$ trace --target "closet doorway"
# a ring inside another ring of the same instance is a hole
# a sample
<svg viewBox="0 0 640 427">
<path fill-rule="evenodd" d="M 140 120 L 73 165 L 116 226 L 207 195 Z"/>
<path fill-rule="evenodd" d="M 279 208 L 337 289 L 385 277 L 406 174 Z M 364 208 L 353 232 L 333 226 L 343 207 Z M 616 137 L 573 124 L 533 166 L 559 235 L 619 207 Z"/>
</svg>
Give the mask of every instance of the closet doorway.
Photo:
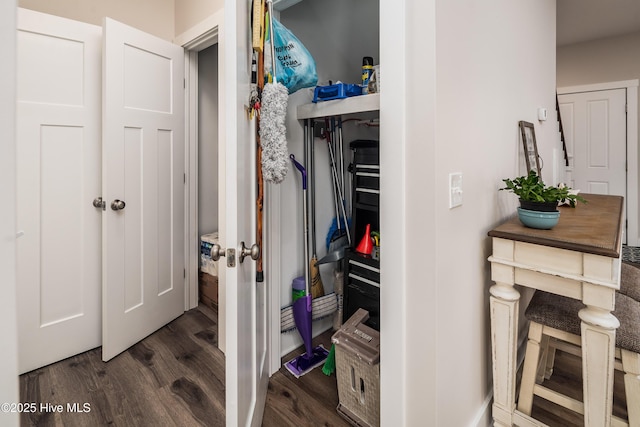
<svg viewBox="0 0 640 427">
<path fill-rule="evenodd" d="M 201 237 L 217 233 L 219 224 L 218 217 L 219 212 L 218 173 L 218 137 L 219 131 L 218 108 L 218 44 L 214 44 L 196 53 L 198 65 L 197 100 L 198 104 L 197 125 L 198 132 L 197 147 L 197 235 Z M 204 280 L 210 285 L 213 272 L 217 278 L 217 269 L 211 271 L 210 262 L 207 258 L 207 267 L 198 274 L 199 280 Z M 213 299 L 215 313 L 218 314 L 217 308 L 220 303 L 219 293 L 212 298 L 210 289 L 207 293 L 207 299 L 201 302 L 211 307 Z"/>
</svg>

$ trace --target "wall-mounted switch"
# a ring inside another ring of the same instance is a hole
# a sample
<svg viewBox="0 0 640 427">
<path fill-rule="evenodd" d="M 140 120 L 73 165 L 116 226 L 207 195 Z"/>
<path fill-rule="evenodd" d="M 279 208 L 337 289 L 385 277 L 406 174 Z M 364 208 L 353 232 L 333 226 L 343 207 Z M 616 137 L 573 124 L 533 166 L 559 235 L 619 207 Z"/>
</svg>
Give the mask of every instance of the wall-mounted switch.
<svg viewBox="0 0 640 427">
<path fill-rule="evenodd" d="M 541 121 L 546 121 L 547 119 L 547 109 L 545 108 L 538 108 L 538 120 Z"/>
<path fill-rule="evenodd" d="M 463 201 L 463 191 L 462 187 L 463 181 L 463 176 L 461 172 L 457 173 L 449 173 L 449 209 L 454 208 L 462 205 Z"/>
</svg>

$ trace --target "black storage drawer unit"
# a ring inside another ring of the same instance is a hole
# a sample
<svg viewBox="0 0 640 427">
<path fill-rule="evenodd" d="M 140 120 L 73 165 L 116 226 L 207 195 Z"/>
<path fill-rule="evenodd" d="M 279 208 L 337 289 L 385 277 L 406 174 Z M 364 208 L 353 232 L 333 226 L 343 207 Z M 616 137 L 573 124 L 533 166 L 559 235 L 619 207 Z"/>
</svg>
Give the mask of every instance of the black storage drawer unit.
<svg viewBox="0 0 640 427">
<path fill-rule="evenodd" d="M 356 140 L 350 143 L 350 147 L 353 153 L 352 162 L 349 169 L 352 175 L 352 214 L 351 233 L 354 248 L 359 243 L 363 236 L 367 224 L 370 224 L 371 231 L 379 231 L 379 195 L 380 181 L 379 158 L 379 142 L 374 140 Z"/>
<path fill-rule="evenodd" d="M 358 308 L 363 308 L 369 312 L 370 318 L 365 324 L 379 331 L 380 315 L 380 276 L 379 261 L 373 259 L 362 255 L 352 250 L 348 249 L 345 254 L 345 274 L 343 322 L 345 322 L 356 312 Z"/>
<path fill-rule="evenodd" d="M 366 225 L 370 225 L 370 231 L 380 231 L 379 218 L 379 198 L 380 180 L 379 157 L 379 142 L 372 140 L 358 140 L 351 142 L 350 147 L 353 152 L 352 162 L 349 169 L 352 175 L 352 220 L 351 225 L 352 249 L 346 249 L 344 263 L 344 284 L 343 321 L 347 321 L 360 307 L 369 312 L 369 319 L 366 324 L 376 330 L 380 330 L 380 262 L 371 256 L 358 253 L 353 250 L 365 236 Z"/>
<path fill-rule="evenodd" d="M 379 287 L 372 286 L 360 283 L 350 280 L 344 291 L 344 310 L 343 323 L 347 321 L 359 308 L 363 308 L 369 312 L 369 319 L 364 323 L 368 326 L 380 332 L 380 291 Z"/>
<path fill-rule="evenodd" d="M 375 140 L 355 140 L 350 143 L 350 147 L 354 152 L 354 164 L 375 165 L 379 165 L 379 142 Z"/>
<path fill-rule="evenodd" d="M 379 205 L 379 146 L 378 141 L 370 140 L 355 140 L 350 145 L 353 155 L 353 162 L 351 166 L 351 171 L 353 175 L 353 201 L 354 207 L 371 207 L 377 209 Z"/>
<path fill-rule="evenodd" d="M 349 251 L 347 258 L 347 266 L 348 276 L 353 277 L 364 282 L 371 282 L 376 284 L 379 288 L 380 276 L 379 261 L 375 260 L 370 257 L 361 256 L 358 253 Z"/>
</svg>

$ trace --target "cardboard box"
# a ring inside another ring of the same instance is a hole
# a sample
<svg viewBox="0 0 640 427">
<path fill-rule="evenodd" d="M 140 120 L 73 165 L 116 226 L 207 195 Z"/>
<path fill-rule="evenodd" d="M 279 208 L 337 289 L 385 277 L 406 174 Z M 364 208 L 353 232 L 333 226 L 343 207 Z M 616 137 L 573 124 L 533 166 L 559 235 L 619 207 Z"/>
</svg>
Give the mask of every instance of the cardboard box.
<svg viewBox="0 0 640 427">
<path fill-rule="evenodd" d="M 217 310 L 218 306 L 218 277 L 209 274 L 201 271 L 199 273 L 199 300 L 204 304 L 212 308 Z"/>
<path fill-rule="evenodd" d="M 209 234 L 202 235 L 200 239 L 201 242 L 200 247 L 200 271 L 207 273 L 213 276 L 217 276 L 218 268 L 218 261 L 213 261 L 211 257 L 211 249 L 213 245 L 218 243 L 218 238 L 219 234 L 217 231 Z"/>
</svg>

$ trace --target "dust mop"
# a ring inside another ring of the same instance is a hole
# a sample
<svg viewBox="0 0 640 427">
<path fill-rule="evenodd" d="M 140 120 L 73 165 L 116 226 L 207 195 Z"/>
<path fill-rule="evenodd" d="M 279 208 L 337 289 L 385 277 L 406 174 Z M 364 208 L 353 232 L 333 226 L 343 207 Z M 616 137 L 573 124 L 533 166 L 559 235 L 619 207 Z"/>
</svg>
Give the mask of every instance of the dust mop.
<svg viewBox="0 0 640 427">
<path fill-rule="evenodd" d="M 264 180 L 278 184 L 284 180 L 288 169 L 287 160 L 287 146 L 285 121 L 289 91 L 282 83 L 278 83 L 276 76 L 273 27 L 273 7 L 272 0 L 267 0 L 268 7 L 270 56 L 271 62 L 271 82 L 265 84 L 262 93 L 260 119 L 260 136 L 262 147 L 262 165 Z"/>
<path fill-rule="evenodd" d="M 338 297 L 336 293 L 333 292 L 318 298 L 312 298 L 312 320 L 314 321 L 323 319 L 333 315 L 338 309 Z M 281 331 L 283 333 L 292 331 L 296 329 L 296 325 L 292 306 L 281 308 Z"/>
<path fill-rule="evenodd" d="M 307 175 L 305 167 L 295 160 L 295 156 L 291 153 L 290 158 L 296 168 L 300 171 L 302 179 L 303 201 L 304 251 L 305 267 L 304 271 L 305 277 L 305 295 L 294 301 L 292 308 L 295 323 L 304 343 L 306 352 L 285 363 L 285 367 L 297 378 L 305 374 L 314 368 L 323 364 L 328 356 L 328 352 L 324 347 L 320 346 L 312 349 L 312 298 L 310 288 L 310 267 L 307 261 L 309 258 L 309 249 L 307 244 L 309 231 L 307 209 L 307 199 L 306 195 L 307 187 Z"/>
</svg>

